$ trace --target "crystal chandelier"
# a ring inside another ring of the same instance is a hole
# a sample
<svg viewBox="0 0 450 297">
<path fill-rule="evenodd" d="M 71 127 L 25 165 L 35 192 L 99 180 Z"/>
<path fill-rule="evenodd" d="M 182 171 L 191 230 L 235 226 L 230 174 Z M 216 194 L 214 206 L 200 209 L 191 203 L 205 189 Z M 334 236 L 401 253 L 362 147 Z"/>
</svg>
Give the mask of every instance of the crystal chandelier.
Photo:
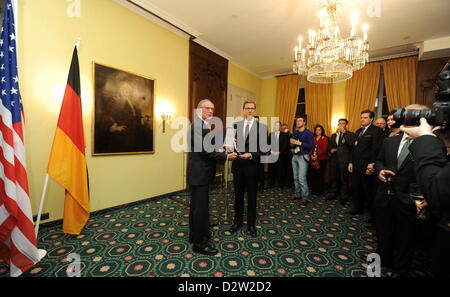
<svg viewBox="0 0 450 297">
<path fill-rule="evenodd" d="M 352 21 L 352 29 L 348 38 L 343 39 L 336 21 L 337 0 L 328 0 L 327 5 L 322 8 L 319 13 L 320 21 L 320 28 L 317 33 L 313 30 L 309 30 L 309 40 L 305 48 L 302 48 L 303 37 L 299 36 L 298 44 L 295 48 L 295 55 L 293 67 L 293 71 L 301 75 L 307 75 L 308 81 L 316 83 L 333 83 L 343 81 L 351 78 L 354 71 L 363 68 L 368 61 L 368 53 L 369 45 L 367 32 L 368 28 L 367 24 L 362 25 L 363 35 L 363 39 L 357 38 L 358 14 L 353 12 Z"/>
</svg>

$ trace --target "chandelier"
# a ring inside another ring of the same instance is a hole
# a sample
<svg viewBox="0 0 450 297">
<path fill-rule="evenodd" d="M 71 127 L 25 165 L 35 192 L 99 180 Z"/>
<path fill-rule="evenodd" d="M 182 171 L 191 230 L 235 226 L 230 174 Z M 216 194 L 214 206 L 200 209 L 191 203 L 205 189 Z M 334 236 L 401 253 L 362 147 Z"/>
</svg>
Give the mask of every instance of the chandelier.
<svg viewBox="0 0 450 297">
<path fill-rule="evenodd" d="M 328 0 L 328 3 L 321 9 L 319 14 L 320 20 L 320 28 L 317 33 L 313 30 L 309 30 L 309 40 L 304 49 L 302 47 L 303 37 L 299 36 L 298 44 L 295 48 L 295 56 L 293 66 L 293 71 L 301 75 L 307 75 L 308 81 L 316 83 L 333 83 L 343 81 L 351 78 L 354 71 L 363 68 L 368 61 L 368 53 L 369 45 L 367 32 L 368 28 L 367 24 L 362 25 L 363 39 L 357 37 L 358 16 L 357 13 L 353 13 L 351 24 L 352 28 L 349 37 L 345 39 L 341 36 L 339 27 L 336 20 L 337 0 Z"/>
</svg>

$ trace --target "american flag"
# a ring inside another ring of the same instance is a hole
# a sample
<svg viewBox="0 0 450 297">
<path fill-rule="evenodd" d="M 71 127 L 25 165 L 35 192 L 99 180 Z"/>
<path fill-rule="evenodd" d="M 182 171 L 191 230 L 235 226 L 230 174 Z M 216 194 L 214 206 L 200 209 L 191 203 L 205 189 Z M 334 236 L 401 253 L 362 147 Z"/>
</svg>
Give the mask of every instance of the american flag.
<svg viewBox="0 0 450 297">
<path fill-rule="evenodd" d="M 28 186 L 26 167 L 23 126 L 23 107 L 19 90 L 19 85 L 16 50 L 16 40 L 13 11 L 11 0 L 6 0 L 4 19 L 0 39 L 0 74 L 1 78 L 0 87 L 1 96 L 0 115 L 1 119 L 0 124 L 0 256 L 10 268 L 10 276 L 18 276 L 38 262 L 38 254 L 35 231 L 34 232 Z"/>
</svg>

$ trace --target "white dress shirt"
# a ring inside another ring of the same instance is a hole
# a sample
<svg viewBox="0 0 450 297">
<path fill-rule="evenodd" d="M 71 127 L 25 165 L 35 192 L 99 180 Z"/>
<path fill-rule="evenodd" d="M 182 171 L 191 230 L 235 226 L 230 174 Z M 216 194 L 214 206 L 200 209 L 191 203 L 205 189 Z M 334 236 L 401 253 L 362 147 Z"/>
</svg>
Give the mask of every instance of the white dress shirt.
<svg viewBox="0 0 450 297">
<path fill-rule="evenodd" d="M 397 155 L 397 159 L 400 155 L 400 151 L 401 152 L 403 147 L 406 143 L 408 141 L 412 139 L 405 133 L 404 133 L 398 149 Z"/>
<path fill-rule="evenodd" d="M 242 132 L 244 136 L 244 140 L 245 138 L 245 128 L 249 123 L 249 131 L 250 133 L 253 124 L 255 120 L 255 118 L 253 118 L 250 120 L 245 119 L 244 122 L 243 128 Z"/>
</svg>

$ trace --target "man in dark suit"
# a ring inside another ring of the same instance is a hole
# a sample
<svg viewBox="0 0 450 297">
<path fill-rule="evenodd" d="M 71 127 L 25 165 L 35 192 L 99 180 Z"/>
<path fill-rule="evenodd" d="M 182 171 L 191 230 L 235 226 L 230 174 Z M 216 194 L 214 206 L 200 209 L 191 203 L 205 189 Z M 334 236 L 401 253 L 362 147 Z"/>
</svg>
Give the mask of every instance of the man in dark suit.
<svg viewBox="0 0 450 297">
<path fill-rule="evenodd" d="M 374 125 L 380 128 L 383 132 L 383 138 L 385 138 L 389 136 L 390 132 L 388 128 L 387 127 L 387 122 L 384 118 L 380 117 L 382 118 L 378 118 L 374 121 Z"/>
<path fill-rule="evenodd" d="M 213 181 L 215 175 L 216 163 L 224 163 L 227 159 L 232 160 L 237 156 L 235 153 L 227 155 L 223 153 L 214 151 L 214 143 L 204 143 L 204 140 L 210 132 L 210 125 L 207 120 L 213 117 L 214 105 L 210 100 L 205 99 L 199 102 L 194 122 L 191 126 L 188 136 L 189 151 L 187 177 L 187 183 L 189 186 L 191 194 L 190 204 L 189 225 L 190 231 L 189 240 L 193 245 L 193 251 L 208 255 L 215 255 L 218 251 L 208 243 L 210 237 L 209 228 L 209 186 Z"/>
<path fill-rule="evenodd" d="M 428 124 L 426 118 L 420 118 L 421 125 L 416 127 L 401 126 L 400 129 L 415 139 L 409 148 L 412 155 L 415 161 L 415 171 L 416 177 L 425 197 L 426 202 L 432 210 L 438 213 L 440 218 L 437 224 L 437 230 L 433 255 L 433 272 L 436 277 L 450 277 L 450 182 L 450 131 L 437 131 L 433 133 L 434 128 Z"/>
<path fill-rule="evenodd" d="M 276 186 L 281 187 L 286 185 L 287 173 L 287 156 L 290 150 L 290 135 L 281 131 L 281 124 L 278 120 L 276 123 L 275 121 L 273 132 L 270 133 L 268 141 L 270 145 L 271 149 L 269 160 L 269 173 L 270 179 L 269 186 Z"/>
<path fill-rule="evenodd" d="M 244 120 L 239 122 L 235 123 L 234 127 L 236 131 L 236 152 L 240 155 L 232 162 L 232 169 L 235 192 L 235 202 L 234 207 L 235 213 L 234 222 L 229 231 L 233 234 L 240 229 L 243 223 L 244 197 L 245 192 L 247 192 L 247 221 L 248 233 L 253 237 L 257 237 L 256 225 L 256 201 L 258 182 L 260 167 L 261 154 L 268 152 L 267 137 L 267 127 L 263 124 L 256 121 L 254 117 L 256 109 L 256 102 L 246 101 L 243 106 Z"/>
<path fill-rule="evenodd" d="M 349 172 L 353 175 L 352 179 L 354 208 L 350 212 L 350 214 L 362 214 L 364 209 L 369 210 L 369 221 L 373 224 L 372 215 L 372 207 L 376 183 L 375 169 L 374 167 L 376 158 L 381 147 L 383 138 L 382 130 L 372 124 L 374 117 L 374 112 L 370 110 L 362 110 L 360 117 L 360 122 L 362 127 L 355 132 L 356 138 L 352 151 L 352 157 L 348 167 Z"/>
<path fill-rule="evenodd" d="M 331 164 L 332 186 L 331 193 L 326 196 L 325 200 L 331 200 L 339 197 L 340 204 L 345 204 L 349 198 L 349 174 L 347 169 L 351 159 L 351 152 L 355 139 L 355 134 L 347 130 L 348 119 L 343 118 L 338 121 L 338 127 L 336 133 L 332 134 L 329 144 L 329 149 L 331 157 L 330 159 Z"/>
<path fill-rule="evenodd" d="M 377 252 L 381 258 L 381 265 L 392 269 L 398 275 L 404 277 L 408 276 L 409 267 L 411 263 L 414 250 L 414 243 L 416 207 L 414 201 L 409 197 L 410 185 L 416 182 L 414 170 L 414 163 L 408 149 L 413 140 L 403 133 L 399 135 L 387 138 L 384 141 L 376 162 L 376 170 L 381 181 L 374 203 L 374 215 L 377 232 L 378 245 Z M 391 181 L 386 182 L 390 175 Z M 389 189 L 391 194 L 387 193 Z"/>
</svg>

